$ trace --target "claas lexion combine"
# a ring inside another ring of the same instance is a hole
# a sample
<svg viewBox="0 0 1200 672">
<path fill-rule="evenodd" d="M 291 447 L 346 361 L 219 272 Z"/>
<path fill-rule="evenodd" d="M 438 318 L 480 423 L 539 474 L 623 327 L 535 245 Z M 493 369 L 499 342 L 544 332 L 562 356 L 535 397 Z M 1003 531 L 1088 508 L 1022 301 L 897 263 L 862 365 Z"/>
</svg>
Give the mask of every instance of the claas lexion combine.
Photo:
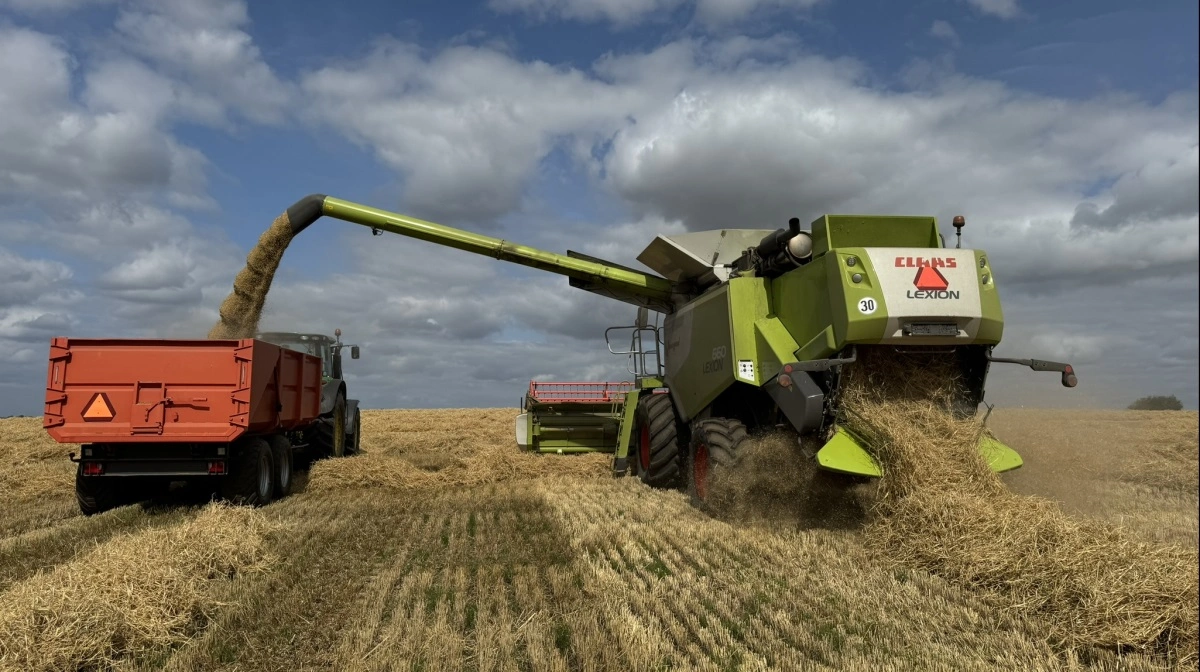
<svg viewBox="0 0 1200 672">
<path fill-rule="evenodd" d="M 961 249 L 962 218 L 953 220 L 959 243 L 948 249 L 933 217 L 824 215 L 803 231 L 797 218 L 779 230 L 733 228 L 656 237 L 636 259 L 658 274 L 629 268 L 572 251 L 562 255 L 322 195 L 310 195 L 286 211 L 295 234 L 325 216 L 369 227 L 376 236 L 385 231 L 567 276 L 571 286 L 639 307 L 627 346 L 609 351 L 630 356 L 633 383 L 532 383 L 516 423 L 517 444 L 543 452 L 614 452 L 614 473 L 632 471 L 652 487 L 686 487 L 698 505 L 707 497 L 710 463 L 736 464 L 739 446 L 748 434 L 764 428 L 790 427 L 815 448 L 814 457 L 821 470 L 862 477 L 879 477 L 882 471 L 861 439 L 837 426 L 837 391 L 843 368 L 856 366 L 863 351 L 920 353 L 957 362 L 963 383 L 954 411 L 974 415 L 982 401 L 990 362 L 1011 362 L 1040 371 L 1060 371 L 1062 385 L 1073 388 L 1078 381 L 1070 364 L 997 358 L 992 353 L 1004 332 L 1001 304 L 989 256 L 982 250 Z M 978 447 L 995 471 L 1009 471 L 1023 464 L 1018 453 L 988 437 Z"/>
</svg>

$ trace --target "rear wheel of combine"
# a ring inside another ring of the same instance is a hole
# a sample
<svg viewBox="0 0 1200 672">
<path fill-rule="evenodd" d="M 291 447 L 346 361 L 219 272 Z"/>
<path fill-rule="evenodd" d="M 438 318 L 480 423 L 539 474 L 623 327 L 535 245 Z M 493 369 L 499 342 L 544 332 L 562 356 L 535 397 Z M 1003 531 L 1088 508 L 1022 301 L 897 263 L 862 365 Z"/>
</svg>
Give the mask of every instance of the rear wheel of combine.
<svg viewBox="0 0 1200 672">
<path fill-rule="evenodd" d="M 646 484 L 656 488 L 674 488 L 681 485 L 682 451 L 679 442 L 679 427 L 673 406 L 668 394 L 646 394 L 640 398 L 636 412 L 636 450 L 634 472 Z"/>
<path fill-rule="evenodd" d="M 687 474 L 687 490 L 693 505 L 704 510 L 708 509 L 711 481 L 713 469 L 717 467 L 728 469 L 736 468 L 739 460 L 739 448 L 747 436 L 747 430 L 741 421 L 724 418 L 710 418 L 698 422 L 693 426 L 689 454 Z"/>
<path fill-rule="evenodd" d="M 88 516 L 100 513 L 116 507 L 119 503 L 112 479 L 93 476 L 87 477 L 82 474 L 82 464 L 77 471 L 75 490 L 78 504 L 82 513 Z"/>
<path fill-rule="evenodd" d="M 230 473 L 226 478 L 223 489 L 223 496 L 233 503 L 254 506 L 263 506 L 271 501 L 275 492 L 276 471 L 271 446 L 261 438 L 255 437 L 235 448 Z"/>
<path fill-rule="evenodd" d="M 275 477 L 275 498 L 279 499 L 290 495 L 292 491 L 293 475 L 293 452 L 292 445 L 289 439 L 282 435 L 272 435 L 268 439 L 272 454 Z"/>
<path fill-rule="evenodd" d="M 336 401 L 330 418 L 316 423 L 315 434 L 316 457 L 320 458 L 331 457 L 342 457 L 346 454 L 347 436 L 345 402 L 345 397 L 339 394 Z"/>
</svg>

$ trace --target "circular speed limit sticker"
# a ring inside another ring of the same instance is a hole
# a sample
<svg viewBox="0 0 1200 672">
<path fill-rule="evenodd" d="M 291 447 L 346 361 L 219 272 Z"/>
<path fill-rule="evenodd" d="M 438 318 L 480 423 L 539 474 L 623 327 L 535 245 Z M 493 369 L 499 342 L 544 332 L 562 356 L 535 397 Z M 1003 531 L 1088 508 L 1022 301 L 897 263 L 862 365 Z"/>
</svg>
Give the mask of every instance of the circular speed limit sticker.
<svg viewBox="0 0 1200 672">
<path fill-rule="evenodd" d="M 877 308 L 877 303 L 875 299 L 871 298 L 865 298 L 858 301 L 858 308 L 861 314 L 868 315 L 874 313 Z"/>
</svg>

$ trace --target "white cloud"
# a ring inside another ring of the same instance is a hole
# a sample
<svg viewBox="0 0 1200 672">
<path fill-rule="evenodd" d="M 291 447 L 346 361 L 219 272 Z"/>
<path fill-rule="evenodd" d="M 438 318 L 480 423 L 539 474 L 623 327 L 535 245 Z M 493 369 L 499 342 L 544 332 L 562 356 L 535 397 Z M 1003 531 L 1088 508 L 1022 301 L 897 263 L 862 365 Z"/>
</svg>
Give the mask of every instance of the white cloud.
<svg viewBox="0 0 1200 672">
<path fill-rule="evenodd" d="M 585 21 L 606 21 L 621 26 L 629 25 L 650 15 L 674 10 L 683 4 L 686 0 L 489 0 L 489 5 L 494 11 L 503 12 L 525 13 L 540 20 L 552 18 L 561 18 Z"/>
<path fill-rule="evenodd" d="M 418 212 L 449 219 L 495 217 L 519 208 L 525 185 L 558 138 L 616 125 L 623 110 L 635 104 L 638 91 L 610 86 L 579 71 L 536 62 L 521 63 L 498 51 L 464 46 L 448 49 L 426 60 L 413 46 L 388 42 L 380 45 L 361 62 L 323 68 L 304 77 L 303 86 L 311 105 L 308 111 L 312 120 L 329 125 L 359 145 L 375 150 L 380 159 L 406 176 L 406 199 Z"/>
<path fill-rule="evenodd" d="M 0 311 L 4 310 L 16 305 L 27 303 L 62 288 L 72 277 L 72 270 L 63 263 L 46 259 L 28 259 L 0 246 L 0 286 L 4 290 L 0 297 Z"/>
<path fill-rule="evenodd" d="M 71 11 L 85 7 L 95 5 L 113 4 L 117 0 L 0 0 L 0 7 L 27 14 L 51 14 Z"/>
<path fill-rule="evenodd" d="M 72 99 L 73 59 L 55 37 L 20 28 L 0 28 L 0 108 L 6 112 L 0 118 L 0 199 L 51 203 L 55 208 L 67 203 L 82 204 L 99 195 L 157 193 L 185 202 L 201 201 L 205 184 L 203 158 L 196 151 L 181 145 L 157 126 L 155 119 L 132 111 L 92 111 Z"/>
<path fill-rule="evenodd" d="M 951 24 L 944 20 L 936 20 L 932 22 L 929 32 L 931 36 L 944 40 L 952 46 L 957 47 L 961 45 L 961 41 L 957 32 Z"/>
<path fill-rule="evenodd" d="M 557 18 L 584 21 L 608 22 L 617 27 L 627 27 L 646 21 L 663 20 L 680 7 L 694 5 L 694 19 L 700 23 L 712 26 L 728 24 L 744 19 L 761 10 L 806 10 L 818 4 L 823 0 L 489 0 L 489 7 L 498 12 L 522 13 L 542 21 Z"/>
<path fill-rule="evenodd" d="M 984 14 L 1004 19 L 1013 19 L 1021 16 L 1022 11 L 1018 4 L 1017 0 L 966 0 L 969 5 L 976 10 Z"/>
<path fill-rule="evenodd" d="M 122 10 L 116 24 L 121 46 L 174 76 L 197 92 L 232 108 L 252 121 L 263 123 L 282 122 L 291 95 L 288 85 L 279 79 L 264 61 L 258 48 L 245 30 L 249 22 L 246 4 L 240 0 L 218 0 L 200 3 L 183 0 L 142 0 L 133 7 Z M 127 89 L 136 96 L 139 86 L 133 86 Z"/>
</svg>

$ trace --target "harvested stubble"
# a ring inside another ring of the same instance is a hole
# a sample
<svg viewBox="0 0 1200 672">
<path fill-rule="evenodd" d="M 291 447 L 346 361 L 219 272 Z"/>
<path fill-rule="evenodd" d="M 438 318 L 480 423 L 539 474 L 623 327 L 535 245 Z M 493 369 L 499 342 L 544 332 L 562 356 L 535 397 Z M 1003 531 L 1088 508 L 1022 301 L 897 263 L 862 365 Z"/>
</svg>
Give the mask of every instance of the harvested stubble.
<svg viewBox="0 0 1200 672">
<path fill-rule="evenodd" d="M 396 490 L 413 490 L 454 486 L 470 486 L 532 478 L 603 478 L 610 474 L 612 456 L 600 454 L 588 454 L 564 456 L 540 455 L 519 452 L 514 446 L 511 432 L 513 411 L 507 409 L 441 409 L 379 412 L 363 411 L 364 455 L 318 462 L 311 470 L 308 490 L 316 492 L 357 487 L 386 488 Z"/>
<path fill-rule="evenodd" d="M 0 596 L 0 670 L 53 670 L 102 669 L 187 640 L 208 622 L 217 605 L 211 583 L 262 569 L 271 561 L 264 545 L 268 524 L 259 511 L 212 503 L 193 519 L 166 529 L 153 529 L 113 539 L 70 561 L 16 583 Z"/>
<path fill-rule="evenodd" d="M 250 338 L 254 336 L 276 271 L 293 234 L 287 212 L 277 218 L 261 236 L 256 246 L 248 255 L 246 265 L 236 276 L 233 289 L 220 306 L 220 319 L 207 335 L 211 339 L 231 339 Z"/>
<path fill-rule="evenodd" d="M 1043 621 L 1056 641 L 1068 648 L 1094 647 L 1155 653 L 1176 664 L 1194 664 L 1197 658 L 1200 581 L 1197 551 L 1178 546 L 1144 543 L 1124 528 L 1067 516 L 1054 502 L 1011 493 L 980 457 L 976 447 L 985 429 L 979 418 L 957 419 L 943 410 L 957 380 L 953 369 L 918 358 L 888 359 L 870 356 L 848 373 L 842 398 L 843 424 L 869 441 L 884 469 L 877 508 L 866 533 L 882 545 L 896 562 L 940 575 L 960 585 L 981 590 L 1008 608 Z"/>
</svg>

